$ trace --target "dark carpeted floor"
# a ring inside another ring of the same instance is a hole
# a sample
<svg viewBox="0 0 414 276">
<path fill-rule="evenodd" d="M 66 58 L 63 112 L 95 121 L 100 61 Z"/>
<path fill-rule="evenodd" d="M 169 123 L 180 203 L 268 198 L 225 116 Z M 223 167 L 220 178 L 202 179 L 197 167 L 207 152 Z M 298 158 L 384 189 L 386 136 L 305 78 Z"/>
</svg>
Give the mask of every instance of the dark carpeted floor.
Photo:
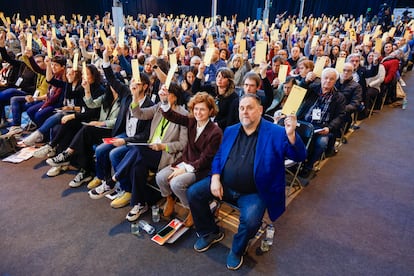
<svg viewBox="0 0 414 276">
<path fill-rule="evenodd" d="M 265 275 L 414 275 L 414 172 L 412 163 L 413 144 L 410 140 L 414 132 L 414 101 L 413 96 L 414 74 L 406 77 L 409 104 L 407 110 L 386 107 L 370 119 L 366 119 L 336 156 L 330 159 L 307 188 L 303 190 L 289 206 L 285 214 L 276 222 L 277 230 L 275 243 L 270 252 L 262 256 L 256 256 L 252 247 L 239 274 Z M 128 208 L 115 210 L 110 207 L 108 199 L 90 200 L 86 192 L 86 187 L 71 190 L 67 184 L 75 174 L 65 174 L 51 179 L 44 175 L 48 168 L 43 161 L 33 159 L 18 165 L 0 162 L 0 275 L 173 275 L 184 274 L 193 275 L 230 274 L 224 264 L 229 249 L 222 244 L 213 247 L 205 253 L 196 253 L 192 248 L 196 237 L 194 231 L 190 231 L 174 245 L 158 246 L 146 235 L 139 237 L 131 236 L 129 225 L 124 218 Z M 150 219 L 149 214 L 143 218 Z"/>
</svg>

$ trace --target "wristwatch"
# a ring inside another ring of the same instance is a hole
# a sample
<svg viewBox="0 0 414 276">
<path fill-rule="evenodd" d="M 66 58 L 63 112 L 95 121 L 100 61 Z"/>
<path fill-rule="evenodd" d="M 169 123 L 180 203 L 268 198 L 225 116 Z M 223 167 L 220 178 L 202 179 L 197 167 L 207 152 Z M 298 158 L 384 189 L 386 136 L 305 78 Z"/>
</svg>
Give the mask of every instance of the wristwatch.
<svg viewBox="0 0 414 276">
<path fill-rule="evenodd" d="M 151 68 L 154 70 L 158 68 L 158 65 L 155 65 Z"/>
</svg>

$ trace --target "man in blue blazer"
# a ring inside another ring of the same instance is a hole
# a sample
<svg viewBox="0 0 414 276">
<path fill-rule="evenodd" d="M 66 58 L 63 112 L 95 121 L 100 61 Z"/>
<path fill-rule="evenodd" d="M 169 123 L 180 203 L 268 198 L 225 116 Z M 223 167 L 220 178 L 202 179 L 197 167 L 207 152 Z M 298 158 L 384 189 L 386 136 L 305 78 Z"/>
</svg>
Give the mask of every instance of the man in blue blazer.
<svg viewBox="0 0 414 276">
<path fill-rule="evenodd" d="M 240 123 L 229 127 L 225 130 L 222 143 L 212 163 L 212 172 L 210 176 L 192 185 L 187 191 L 187 195 L 193 216 L 198 238 L 193 248 L 198 252 L 203 252 L 209 249 L 211 245 L 222 240 L 224 235 L 215 223 L 214 216 L 209 209 L 209 203 L 214 197 L 237 205 L 240 209 L 240 222 L 238 231 L 234 236 L 231 250 L 227 258 L 227 268 L 234 270 L 238 269 L 243 263 L 243 255 L 246 251 L 249 240 L 254 237 L 259 228 L 266 208 L 272 221 L 276 220 L 285 210 L 285 172 L 284 161 L 286 157 L 299 162 L 304 160 L 306 156 L 305 146 L 300 138 L 295 132 L 297 121 L 294 115 L 285 118 L 285 129 L 260 118 L 264 108 L 260 105 L 260 98 L 254 94 L 245 94 L 241 99 L 239 105 L 239 113 Z"/>
</svg>

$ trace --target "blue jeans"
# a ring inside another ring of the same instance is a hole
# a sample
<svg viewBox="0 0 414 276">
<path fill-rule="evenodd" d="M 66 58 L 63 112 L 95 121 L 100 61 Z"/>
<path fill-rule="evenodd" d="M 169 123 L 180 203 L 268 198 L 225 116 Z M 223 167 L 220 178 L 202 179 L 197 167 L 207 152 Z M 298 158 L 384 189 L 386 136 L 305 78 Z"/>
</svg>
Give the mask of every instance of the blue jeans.
<svg viewBox="0 0 414 276">
<path fill-rule="evenodd" d="M 42 103 L 41 101 L 35 101 L 30 103 L 25 101 L 25 97 L 27 96 L 15 96 L 11 98 L 11 103 L 13 120 L 12 125 L 15 126 L 19 126 L 21 125 L 21 121 L 22 113 L 28 109 L 29 108 L 37 104 Z"/>
<path fill-rule="evenodd" d="M 240 213 L 238 232 L 233 236 L 232 251 L 236 254 L 240 256 L 244 253 L 248 243 L 255 235 L 261 226 L 266 207 L 264 202 L 257 193 L 247 194 L 241 194 L 224 186 L 223 187 L 224 192 L 223 196 L 223 200 L 239 207 Z M 209 176 L 190 186 L 187 191 L 187 195 L 198 236 L 202 237 L 212 233 L 218 233 L 219 229 L 215 222 L 214 215 L 211 211 L 209 205 L 210 201 L 214 199 L 210 189 L 211 177 Z"/>
<path fill-rule="evenodd" d="M 44 136 L 48 134 L 50 135 L 49 140 L 53 140 L 52 139 L 50 131 L 53 127 L 61 123 L 61 118 L 65 115 L 62 113 L 56 113 L 46 119 L 44 122 L 38 129 Z"/>
<path fill-rule="evenodd" d="M 116 172 L 119 164 L 126 154 L 131 147 L 125 145 L 118 147 L 113 146 L 112 144 L 107 144 L 103 143 L 96 147 L 95 151 L 96 159 L 96 176 L 102 180 L 106 180 L 111 177 L 111 165 Z M 131 185 L 126 185 L 124 181 L 128 181 L 128 178 L 119 179 L 121 186 L 124 189 Z M 121 134 L 115 137 L 118 138 L 123 138 L 127 137 L 126 134 Z"/>
<path fill-rule="evenodd" d="M 53 114 L 55 107 L 53 106 L 48 106 L 44 108 L 40 108 L 44 103 L 43 101 L 29 107 L 26 111 L 31 120 L 38 126 L 41 126 L 45 120 Z"/>
<path fill-rule="evenodd" d="M 313 139 L 312 144 L 313 142 L 313 148 L 310 153 L 308 159 L 309 160 L 305 163 L 305 167 L 309 169 L 312 169 L 315 162 L 317 162 L 321 157 L 323 153 L 327 150 L 330 138 L 331 139 L 333 139 L 333 134 L 323 135 L 316 134 L 312 139 Z"/>
<path fill-rule="evenodd" d="M 24 96 L 28 95 L 26 92 L 19 90 L 15 88 L 8 88 L 8 89 L 1 91 L 0 96 L 0 118 L 5 118 L 5 114 L 4 109 L 5 106 L 10 105 L 10 101 L 12 97 L 17 96 Z"/>
</svg>

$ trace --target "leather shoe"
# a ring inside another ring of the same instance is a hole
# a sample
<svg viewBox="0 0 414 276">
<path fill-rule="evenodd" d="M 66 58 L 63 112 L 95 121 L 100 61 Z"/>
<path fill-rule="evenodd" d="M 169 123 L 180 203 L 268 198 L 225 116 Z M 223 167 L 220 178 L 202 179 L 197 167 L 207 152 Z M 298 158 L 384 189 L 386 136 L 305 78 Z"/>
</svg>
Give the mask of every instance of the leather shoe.
<svg viewBox="0 0 414 276">
<path fill-rule="evenodd" d="M 171 216 L 172 215 L 174 211 L 175 201 L 172 196 L 167 196 L 166 201 L 166 203 L 163 210 L 163 215 L 167 217 Z"/>
<path fill-rule="evenodd" d="M 184 221 L 184 225 L 185 227 L 189 227 L 193 226 L 193 223 L 194 225 L 192 214 L 190 210 L 185 220 Z"/>
</svg>

